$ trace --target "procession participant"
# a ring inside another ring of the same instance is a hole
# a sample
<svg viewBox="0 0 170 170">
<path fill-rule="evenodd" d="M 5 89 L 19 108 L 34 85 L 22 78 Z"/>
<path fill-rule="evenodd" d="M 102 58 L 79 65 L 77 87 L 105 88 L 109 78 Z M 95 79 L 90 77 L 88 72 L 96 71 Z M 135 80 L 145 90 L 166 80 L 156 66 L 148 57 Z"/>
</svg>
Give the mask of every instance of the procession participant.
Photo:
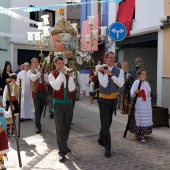
<svg viewBox="0 0 170 170">
<path fill-rule="evenodd" d="M 149 84 L 146 80 L 146 71 L 142 69 L 139 69 L 137 72 L 138 79 L 133 83 L 131 90 L 131 97 L 135 97 L 136 94 L 138 94 L 137 100 L 135 106 L 135 111 L 133 115 L 132 113 L 132 118 L 130 124 L 129 130 L 130 132 L 135 134 L 139 139 L 141 142 L 145 142 L 145 135 L 148 135 L 152 133 L 152 124 L 153 126 L 152 118 L 152 114 L 151 99 L 150 95 L 151 89 Z M 142 83 L 139 91 L 138 88 L 137 90 L 140 81 L 142 81 Z"/>
<path fill-rule="evenodd" d="M 9 106 L 8 111 L 6 111 L 2 108 L 0 108 L 0 168 L 5 170 L 6 168 L 4 163 L 4 159 L 3 158 L 7 156 L 6 154 L 8 153 L 9 149 L 7 136 L 5 132 L 6 128 L 6 122 L 5 118 L 9 118 L 12 117 L 11 112 L 11 106 L 10 108 Z"/>
<path fill-rule="evenodd" d="M 65 161 L 65 156 L 67 152 L 71 152 L 67 145 L 67 141 L 69 136 L 70 128 L 71 123 L 73 114 L 73 106 L 72 99 L 73 97 L 72 92 L 73 92 L 75 88 L 75 84 L 73 78 L 73 73 L 71 73 L 66 70 L 65 63 L 63 57 L 64 56 L 58 56 L 60 57 L 54 59 L 54 65 L 56 66 L 56 70 L 49 74 L 49 81 L 53 89 L 53 95 L 54 109 L 54 113 L 56 129 L 57 143 L 58 143 L 59 153 L 60 158 L 59 159 L 60 163 Z"/>
<path fill-rule="evenodd" d="M 18 73 L 17 78 L 17 84 L 19 84 L 19 80 L 21 79 L 21 85 L 23 93 L 23 97 L 21 99 L 21 122 L 22 122 L 26 119 L 33 119 L 34 117 L 33 113 L 31 107 L 32 109 L 32 97 L 30 89 L 30 81 L 28 77 L 27 73 L 30 68 L 30 64 L 27 62 L 23 64 L 24 66 L 23 70 Z"/>
<path fill-rule="evenodd" d="M 75 61 L 73 60 L 72 59 L 69 63 L 69 69 L 70 67 L 73 71 L 73 76 L 76 88 L 75 89 L 73 92 L 73 100 L 72 98 L 73 104 L 73 111 L 74 109 L 74 108 L 76 100 L 79 100 L 80 89 L 82 89 L 82 93 L 84 97 L 86 94 L 85 89 L 82 83 L 81 77 L 80 76 L 80 72 L 77 70 Z"/>
<path fill-rule="evenodd" d="M 117 98 L 117 93 L 119 90 L 119 88 L 123 86 L 124 82 L 123 70 L 116 67 L 115 64 L 115 57 L 113 52 L 111 51 L 110 51 L 105 54 L 105 62 L 107 63 L 107 67 L 105 66 L 100 67 L 100 69 L 98 73 L 99 83 L 100 83 L 99 88 L 99 97 L 98 101 L 100 113 L 101 129 L 98 140 L 98 143 L 104 146 L 105 148 L 105 155 L 106 157 L 110 157 L 111 155 L 111 150 L 110 152 L 111 146 L 111 141 L 110 128 L 112 121 L 112 117 L 115 106 L 116 108 Z"/>
<path fill-rule="evenodd" d="M 13 74 L 10 74 L 9 78 L 10 78 L 11 83 L 9 83 L 11 95 L 12 103 L 14 106 L 14 111 L 15 115 L 17 113 L 19 113 L 19 103 L 18 105 L 19 101 L 18 103 L 19 97 L 19 90 L 21 90 L 21 87 L 20 89 L 19 85 L 16 84 L 17 76 L 15 73 L 11 73 Z M 3 106 L 4 110 L 6 110 L 7 111 L 10 105 L 10 101 L 8 93 L 8 89 L 7 84 L 4 89 L 3 96 Z M 10 122 L 10 119 L 5 120 L 7 121 L 7 128 L 6 130 L 8 135 L 12 134 L 12 135 L 14 134 L 14 130 L 13 123 Z M 11 126 L 11 130 L 10 132 L 10 128 Z"/>
<path fill-rule="evenodd" d="M 36 133 L 41 133 L 41 118 L 44 106 L 45 106 L 46 102 L 46 82 L 48 82 L 48 78 L 46 74 L 43 73 L 43 68 L 38 69 L 39 63 L 37 58 L 32 58 L 31 61 L 31 68 L 27 73 L 27 75 L 30 80 L 30 89 L 32 92 L 33 99 L 35 110 L 35 117 Z"/>
</svg>

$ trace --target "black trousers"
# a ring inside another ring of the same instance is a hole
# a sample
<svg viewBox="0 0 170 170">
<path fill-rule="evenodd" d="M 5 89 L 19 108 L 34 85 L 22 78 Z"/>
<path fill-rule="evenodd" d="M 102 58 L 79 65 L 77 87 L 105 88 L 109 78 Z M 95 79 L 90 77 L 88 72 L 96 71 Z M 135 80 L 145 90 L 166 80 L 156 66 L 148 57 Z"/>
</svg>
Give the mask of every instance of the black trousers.
<svg viewBox="0 0 170 170">
<path fill-rule="evenodd" d="M 45 90 L 43 91 L 38 91 L 37 93 L 33 93 L 33 99 L 35 110 L 35 124 L 37 128 L 41 128 L 41 118 L 44 107 L 46 103 L 46 92 Z"/>
<path fill-rule="evenodd" d="M 49 84 L 48 89 L 48 96 L 49 104 L 48 102 L 49 106 L 49 113 L 53 113 L 53 89 Z"/>
<path fill-rule="evenodd" d="M 72 100 L 73 106 L 73 111 L 74 109 L 76 100 L 77 94 L 77 90 L 75 90 L 72 92 L 73 96 Z"/>
<path fill-rule="evenodd" d="M 18 100 L 14 100 L 13 102 L 12 100 L 12 104 L 14 105 L 14 113 L 19 113 L 19 107 Z M 10 105 L 10 102 L 8 101 L 6 101 L 6 110 L 7 112 Z"/>
<path fill-rule="evenodd" d="M 59 154 L 66 154 L 68 151 L 67 141 L 69 136 L 70 131 L 70 127 L 73 115 L 73 103 L 71 102 L 67 104 L 54 103 L 54 113 L 56 129 L 56 134 L 59 151 Z"/>
<path fill-rule="evenodd" d="M 111 145 L 111 140 L 110 129 L 112 122 L 112 118 L 114 110 L 115 106 L 116 108 L 117 99 L 105 99 L 99 98 L 98 101 L 100 113 L 101 128 L 100 132 L 100 136 L 105 148 L 110 149 Z"/>
</svg>

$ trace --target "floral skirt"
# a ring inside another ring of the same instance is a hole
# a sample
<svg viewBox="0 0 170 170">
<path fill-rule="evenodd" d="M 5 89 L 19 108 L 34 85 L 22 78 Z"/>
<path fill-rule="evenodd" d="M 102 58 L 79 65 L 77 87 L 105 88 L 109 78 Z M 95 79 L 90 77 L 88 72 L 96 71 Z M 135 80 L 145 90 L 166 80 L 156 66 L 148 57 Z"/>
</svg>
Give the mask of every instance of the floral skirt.
<svg viewBox="0 0 170 170">
<path fill-rule="evenodd" d="M 135 115 L 136 114 L 132 113 L 131 122 L 130 120 L 129 130 L 130 132 L 135 134 L 136 135 L 141 136 L 148 135 L 152 133 L 152 126 L 142 127 L 137 127 L 135 119 Z"/>
</svg>

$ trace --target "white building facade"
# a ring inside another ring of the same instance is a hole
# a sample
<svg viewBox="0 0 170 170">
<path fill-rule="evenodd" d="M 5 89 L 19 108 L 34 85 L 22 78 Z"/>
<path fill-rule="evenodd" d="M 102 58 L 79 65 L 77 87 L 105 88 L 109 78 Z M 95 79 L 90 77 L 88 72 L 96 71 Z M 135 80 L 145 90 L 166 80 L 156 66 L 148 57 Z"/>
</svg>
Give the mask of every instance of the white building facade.
<svg viewBox="0 0 170 170">
<path fill-rule="evenodd" d="M 131 28 L 130 35 L 125 38 L 122 42 L 116 43 L 114 42 L 112 46 L 108 50 L 116 51 L 118 48 L 118 61 L 123 62 L 129 62 L 131 67 L 131 71 L 135 67 L 134 62 L 136 57 L 141 57 L 144 62 L 145 69 L 150 72 L 153 78 L 154 82 L 154 89 L 158 96 L 157 101 L 157 105 L 170 108 L 170 102 L 166 99 L 170 98 L 170 68 L 167 63 L 170 62 L 170 52 L 168 49 L 168 44 L 170 44 L 170 38 L 168 40 L 168 36 L 170 37 L 170 27 L 163 30 L 160 28 L 161 24 L 160 19 L 166 16 L 170 15 L 170 5 L 167 0 L 158 1 L 152 0 L 135 0 L 135 13 Z M 119 7 L 116 3 L 109 3 L 109 26 L 116 21 L 117 12 Z"/>
</svg>

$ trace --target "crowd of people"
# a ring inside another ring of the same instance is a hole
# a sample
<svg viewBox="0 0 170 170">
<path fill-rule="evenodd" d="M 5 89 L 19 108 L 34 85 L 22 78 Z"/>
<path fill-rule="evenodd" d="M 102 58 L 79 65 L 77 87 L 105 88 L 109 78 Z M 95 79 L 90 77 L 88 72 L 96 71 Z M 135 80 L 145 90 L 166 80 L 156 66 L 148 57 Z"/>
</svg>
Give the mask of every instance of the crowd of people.
<svg viewBox="0 0 170 170">
<path fill-rule="evenodd" d="M 67 144 L 70 131 L 70 125 L 72 124 L 73 112 L 76 100 L 78 100 L 77 96 L 79 96 L 79 89 L 81 86 L 83 95 L 86 95 L 85 89 L 81 82 L 80 74 L 73 65 L 69 66 L 73 69 L 70 71 L 65 65 L 64 57 L 60 56 L 54 59 L 55 70 L 51 70 L 46 73 L 43 71 L 43 67 L 39 67 L 39 63 L 37 58 L 31 58 L 31 65 L 27 62 L 21 65 L 22 67 L 17 69 L 14 74 L 12 71 L 11 62 L 6 61 L 2 74 L 0 77 L 0 92 L 2 105 L 0 110 L 0 114 L 4 117 L 9 114 L 8 111 L 10 107 L 9 100 L 9 94 L 6 80 L 10 81 L 9 85 L 11 93 L 11 97 L 13 105 L 11 109 L 13 109 L 15 114 L 19 112 L 19 102 L 21 102 L 21 121 L 28 119 L 35 119 L 36 133 L 38 134 L 42 132 L 41 121 L 42 113 L 47 101 L 47 92 L 48 90 L 49 108 L 50 117 L 55 119 L 57 141 L 59 150 L 59 162 L 64 162 L 66 154 L 71 151 Z M 137 79 L 132 84 L 129 80 L 134 75 L 130 73 L 128 63 L 122 63 L 122 69 L 119 63 L 116 67 L 114 52 L 110 51 L 105 54 L 104 58 L 105 64 L 103 64 L 99 60 L 95 71 L 91 71 L 89 75 L 89 88 L 90 104 L 94 103 L 93 99 L 97 98 L 99 108 L 101 125 L 98 139 L 98 143 L 106 148 L 104 154 L 107 158 L 111 156 L 111 138 L 110 129 L 112 122 L 112 118 L 113 112 L 116 106 L 120 107 L 120 94 L 123 94 L 123 112 L 126 113 L 129 107 L 128 106 L 130 102 L 130 96 L 133 97 L 138 96 L 137 100 L 130 124 L 130 132 L 134 133 L 139 138 L 141 142 L 145 141 L 144 136 L 150 134 L 152 131 L 152 114 L 150 96 L 151 89 L 148 82 L 146 80 L 146 71 L 138 68 L 135 73 L 135 76 L 137 75 Z M 9 127 L 8 120 L 10 116 L 6 116 L 6 121 L 0 119 L 0 133 L 3 132 L 3 138 L 0 134 L 0 140 L 5 139 L 5 135 L 13 134 L 13 126 Z M 0 159 L 2 164 L 3 150 L 7 151 L 8 147 L 0 144 Z M 138 89 L 139 82 L 142 82 L 141 88 Z M 34 105 L 35 113 L 32 110 L 32 105 Z M 21 101 L 19 101 L 19 94 L 21 94 Z"/>
</svg>

